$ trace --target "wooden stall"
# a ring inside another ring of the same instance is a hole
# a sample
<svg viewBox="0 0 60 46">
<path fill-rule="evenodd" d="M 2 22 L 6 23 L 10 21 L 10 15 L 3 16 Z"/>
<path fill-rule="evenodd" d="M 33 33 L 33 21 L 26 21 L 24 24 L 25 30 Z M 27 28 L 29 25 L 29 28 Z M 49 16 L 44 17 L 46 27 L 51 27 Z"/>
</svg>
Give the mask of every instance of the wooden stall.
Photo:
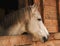
<svg viewBox="0 0 60 46">
<path fill-rule="evenodd" d="M 54 32 L 52 33 L 57 32 L 58 32 L 58 24 L 57 15 L 56 4 L 56 0 L 43 0 L 44 6 L 44 22 L 46 26 L 49 31 L 50 32 Z"/>
<path fill-rule="evenodd" d="M 59 23 L 58 21 L 59 25 L 59 31 L 60 29 L 60 0 L 57 2 L 59 2 L 58 5 L 58 19 Z"/>
<path fill-rule="evenodd" d="M 19 8 L 27 7 L 27 6 L 32 5 L 35 3 L 35 4 L 38 4 L 40 7 L 39 8 L 40 9 L 40 13 L 43 19 L 43 21 L 46 27 L 46 26 L 50 34 L 49 40 L 47 42 L 43 43 L 39 41 L 34 41 L 34 38 L 31 36 L 30 35 L 21 35 L 21 36 L 0 36 L 0 46 L 60 46 L 60 0 L 18 0 L 18 6 L 17 6 L 17 10 Z M 2 9 L 0 10 L 1 12 L 0 12 L 0 19 L 1 19 L 1 17 L 3 17 L 6 12 L 8 13 L 9 11 L 12 11 L 13 9 L 7 9 L 7 8 L 3 8 L 3 10 Z M 1 14 L 1 12 L 2 12 L 3 14 Z M 15 11 L 16 9 L 14 9 Z M 3 16 L 1 16 L 1 15 L 3 15 Z M 11 1 L 12 1 L 12 0 Z M 12 3 L 13 4 L 13 3 Z M 2 10 L 2 11 L 1 10 Z"/>
</svg>

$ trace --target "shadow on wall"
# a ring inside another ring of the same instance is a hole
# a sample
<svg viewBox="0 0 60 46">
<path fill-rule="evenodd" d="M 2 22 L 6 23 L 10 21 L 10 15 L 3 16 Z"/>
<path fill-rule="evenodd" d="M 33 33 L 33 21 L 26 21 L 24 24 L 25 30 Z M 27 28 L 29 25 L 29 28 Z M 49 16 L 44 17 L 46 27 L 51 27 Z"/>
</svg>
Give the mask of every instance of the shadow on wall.
<svg viewBox="0 0 60 46">
<path fill-rule="evenodd" d="M 0 8 L 6 9 L 5 10 L 5 14 L 7 14 L 13 10 L 17 10 L 19 7 L 22 8 L 26 6 L 26 3 L 27 3 L 29 4 L 27 5 L 32 5 L 33 4 L 33 0 L 27 0 L 28 1 L 26 2 L 26 0 L 4 0 L 0 0 Z"/>
<path fill-rule="evenodd" d="M 18 8 L 18 0 L 0 0 L 0 8 L 6 9 L 5 10 L 5 14 L 7 14 L 13 10 L 19 9 Z"/>
<path fill-rule="evenodd" d="M 59 0 L 56 0 L 56 8 L 57 14 L 58 26 L 58 30 L 60 33 L 60 19 L 59 8 Z"/>
</svg>

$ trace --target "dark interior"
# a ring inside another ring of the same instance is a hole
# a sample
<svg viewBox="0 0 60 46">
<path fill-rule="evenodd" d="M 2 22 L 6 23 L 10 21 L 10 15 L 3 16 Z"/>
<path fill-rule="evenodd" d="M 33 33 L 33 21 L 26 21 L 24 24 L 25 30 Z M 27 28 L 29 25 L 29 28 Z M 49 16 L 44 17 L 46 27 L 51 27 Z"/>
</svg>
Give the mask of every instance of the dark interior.
<svg viewBox="0 0 60 46">
<path fill-rule="evenodd" d="M 5 14 L 7 14 L 13 10 L 19 9 L 18 8 L 18 0 L 0 0 L 0 8 L 5 9 Z"/>
<path fill-rule="evenodd" d="M 26 5 L 33 5 L 33 0 L 27 0 L 27 2 L 26 2 L 26 0 L 0 0 L 0 9 L 4 9 L 5 13 L 3 16 L 0 15 L 0 22 L 3 20 L 4 17 L 6 17 L 6 15 L 13 11 L 19 9 L 20 8 L 26 7 Z M 25 32 L 23 34 L 29 34 Z M 28 3 L 28 4 L 25 4 Z M 3 17 L 1 18 L 1 17 Z"/>
<path fill-rule="evenodd" d="M 26 3 L 25 5 L 26 0 L 21 0 L 20 1 L 19 3 L 19 0 L 0 0 L 0 8 L 5 9 L 5 14 L 7 14 L 13 10 L 17 10 L 20 4 L 20 8 L 21 8 L 25 7 Z M 28 1 L 28 5 L 32 5 L 33 4 L 33 0 L 27 0 Z"/>
</svg>

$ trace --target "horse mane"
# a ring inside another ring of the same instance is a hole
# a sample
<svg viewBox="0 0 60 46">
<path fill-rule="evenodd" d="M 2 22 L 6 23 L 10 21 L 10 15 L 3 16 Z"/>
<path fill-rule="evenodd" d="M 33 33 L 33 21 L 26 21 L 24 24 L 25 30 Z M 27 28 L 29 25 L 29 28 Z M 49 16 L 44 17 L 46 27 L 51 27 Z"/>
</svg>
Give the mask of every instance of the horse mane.
<svg viewBox="0 0 60 46">
<path fill-rule="evenodd" d="M 24 7 L 26 8 L 19 9 L 10 13 L 3 18 L 0 22 L 0 26 L 4 28 L 5 29 L 6 29 L 17 23 L 18 21 L 21 22 L 25 21 L 25 17 L 28 16 L 24 14 L 28 11 L 29 13 L 31 8 L 29 7 Z"/>
</svg>

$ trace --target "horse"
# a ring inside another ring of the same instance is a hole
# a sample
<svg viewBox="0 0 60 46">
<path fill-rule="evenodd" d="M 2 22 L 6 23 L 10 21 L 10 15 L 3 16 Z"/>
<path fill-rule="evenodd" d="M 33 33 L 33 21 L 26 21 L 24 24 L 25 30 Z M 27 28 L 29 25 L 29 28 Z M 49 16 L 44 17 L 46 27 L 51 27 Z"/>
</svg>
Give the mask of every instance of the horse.
<svg viewBox="0 0 60 46">
<path fill-rule="evenodd" d="M 32 34 L 32 36 L 33 36 L 42 41 L 42 42 L 46 42 L 48 39 L 49 33 L 45 26 L 44 25 L 42 21 L 42 18 L 38 9 L 38 6 L 34 4 L 35 5 L 30 6 L 20 9 L 19 9 L 15 11 L 13 11 L 5 16 L 0 22 L 0 36 L 4 36 L 9 35 L 7 36 L 16 35 L 20 35 L 25 32 L 29 32 L 28 33 Z"/>
</svg>

